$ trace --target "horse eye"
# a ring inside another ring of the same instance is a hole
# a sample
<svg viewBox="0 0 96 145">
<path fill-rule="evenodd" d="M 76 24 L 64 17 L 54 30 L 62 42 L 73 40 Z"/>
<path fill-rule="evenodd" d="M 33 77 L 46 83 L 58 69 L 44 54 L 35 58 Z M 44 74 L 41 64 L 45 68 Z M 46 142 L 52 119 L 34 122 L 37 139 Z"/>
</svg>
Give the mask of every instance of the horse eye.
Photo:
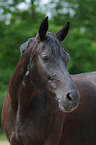
<svg viewBox="0 0 96 145">
<path fill-rule="evenodd" d="M 49 60 L 47 56 L 42 56 L 43 63 L 44 62 L 48 62 L 48 60 Z"/>
</svg>

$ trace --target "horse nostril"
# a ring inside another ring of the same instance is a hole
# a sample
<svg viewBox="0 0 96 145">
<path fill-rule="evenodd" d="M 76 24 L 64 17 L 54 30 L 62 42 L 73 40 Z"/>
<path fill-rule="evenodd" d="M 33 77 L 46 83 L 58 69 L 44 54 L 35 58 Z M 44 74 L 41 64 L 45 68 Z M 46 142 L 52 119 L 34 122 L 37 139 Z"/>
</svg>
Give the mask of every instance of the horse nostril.
<svg viewBox="0 0 96 145">
<path fill-rule="evenodd" d="M 73 100 L 71 94 L 72 93 L 67 93 L 66 98 L 67 96 L 68 101 L 72 102 L 71 101 Z"/>
</svg>

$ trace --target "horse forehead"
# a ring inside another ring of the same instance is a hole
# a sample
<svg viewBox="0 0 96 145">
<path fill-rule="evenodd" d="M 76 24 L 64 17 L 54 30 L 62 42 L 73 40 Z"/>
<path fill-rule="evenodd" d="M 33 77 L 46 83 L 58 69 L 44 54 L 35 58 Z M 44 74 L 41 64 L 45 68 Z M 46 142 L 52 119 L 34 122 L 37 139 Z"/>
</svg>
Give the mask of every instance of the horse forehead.
<svg viewBox="0 0 96 145">
<path fill-rule="evenodd" d="M 54 49 L 58 50 L 62 49 L 63 46 L 62 45 L 60 42 L 52 33 L 48 32 L 47 36 L 44 42 L 44 45 L 43 46 L 48 49 L 54 50 Z"/>
</svg>

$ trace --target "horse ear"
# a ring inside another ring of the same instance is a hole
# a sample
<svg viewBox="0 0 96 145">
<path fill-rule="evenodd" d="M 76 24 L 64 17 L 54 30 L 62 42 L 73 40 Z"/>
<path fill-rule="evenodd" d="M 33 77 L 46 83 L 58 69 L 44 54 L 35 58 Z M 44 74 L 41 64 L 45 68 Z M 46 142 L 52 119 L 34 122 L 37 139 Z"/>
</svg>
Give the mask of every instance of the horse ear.
<svg viewBox="0 0 96 145">
<path fill-rule="evenodd" d="M 56 39 L 59 39 L 61 41 L 62 41 L 66 38 L 69 31 L 70 26 L 70 22 L 68 21 L 66 25 L 59 31 L 54 35 L 58 38 Z"/>
<path fill-rule="evenodd" d="M 39 31 L 39 36 L 41 41 L 45 39 L 46 37 L 46 33 L 48 30 L 48 17 L 49 16 L 45 17 L 40 26 Z"/>
</svg>

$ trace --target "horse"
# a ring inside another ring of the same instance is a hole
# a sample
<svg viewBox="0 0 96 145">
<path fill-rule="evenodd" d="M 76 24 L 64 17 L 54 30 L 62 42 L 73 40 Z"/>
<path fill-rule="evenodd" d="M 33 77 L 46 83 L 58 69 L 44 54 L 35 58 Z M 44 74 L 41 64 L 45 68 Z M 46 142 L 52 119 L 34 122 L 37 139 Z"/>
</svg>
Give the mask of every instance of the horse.
<svg viewBox="0 0 96 145">
<path fill-rule="evenodd" d="M 89 144 L 96 145 L 96 117 L 95 113 L 96 107 L 96 72 L 86 74 L 70 75 L 67 69 L 68 61 L 69 63 L 70 58 L 69 54 L 65 51 L 63 46 L 60 41 L 63 41 L 66 37 L 69 31 L 70 25 L 69 20 L 66 25 L 59 31 L 54 35 L 48 31 L 48 16 L 42 22 L 39 28 L 39 30 L 36 36 L 26 48 L 21 49 L 22 53 L 21 57 L 10 80 L 6 97 L 5 98 L 2 110 L 2 117 L 1 122 L 3 130 L 7 138 L 11 145 L 78 145 L 91 145 Z"/>
</svg>

